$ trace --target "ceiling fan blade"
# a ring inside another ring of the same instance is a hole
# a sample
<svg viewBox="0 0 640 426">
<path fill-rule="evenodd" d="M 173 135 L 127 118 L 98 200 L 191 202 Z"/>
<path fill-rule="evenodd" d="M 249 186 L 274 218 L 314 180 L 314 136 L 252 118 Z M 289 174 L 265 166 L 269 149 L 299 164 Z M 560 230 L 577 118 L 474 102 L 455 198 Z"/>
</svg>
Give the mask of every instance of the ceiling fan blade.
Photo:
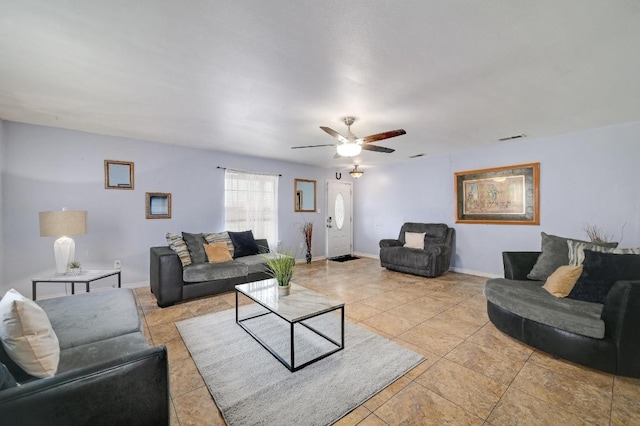
<svg viewBox="0 0 640 426">
<path fill-rule="evenodd" d="M 343 143 L 349 143 L 350 141 L 345 137 L 340 134 L 334 130 L 330 128 L 324 126 L 320 126 L 321 129 L 330 135 L 338 140 Z"/>
<path fill-rule="evenodd" d="M 315 145 L 299 146 L 291 147 L 291 149 L 312 148 L 315 147 L 335 146 L 335 144 L 323 144 L 319 145 Z"/>
<path fill-rule="evenodd" d="M 376 145 L 367 145 L 363 144 L 362 147 L 363 150 L 373 151 L 387 153 L 391 153 L 395 151 L 395 150 L 390 148 L 378 146 Z"/>
<path fill-rule="evenodd" d="M 406 131 L 402 129 L 394 130 L 368 136 L 358 139 L 364 144 L 365 144 L 391 138 L 402 135 L 406 134 Z"/>
</svg>

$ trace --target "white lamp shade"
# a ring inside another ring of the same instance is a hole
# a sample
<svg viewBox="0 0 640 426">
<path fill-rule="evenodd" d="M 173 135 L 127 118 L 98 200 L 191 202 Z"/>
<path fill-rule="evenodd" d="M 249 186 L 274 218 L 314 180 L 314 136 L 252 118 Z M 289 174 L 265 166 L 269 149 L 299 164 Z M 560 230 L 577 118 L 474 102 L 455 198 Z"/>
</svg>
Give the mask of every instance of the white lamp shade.
<svg viewBox="0 0 640 426">
<path fill-rule="evenodd" d="M 345 157 L 352 157 L 356 156 L 360 154 L 362 150 L 361 145 L 357 143 L 343 143 L 337 145 L 337 151 L 338 155 Z"/>
</svg>

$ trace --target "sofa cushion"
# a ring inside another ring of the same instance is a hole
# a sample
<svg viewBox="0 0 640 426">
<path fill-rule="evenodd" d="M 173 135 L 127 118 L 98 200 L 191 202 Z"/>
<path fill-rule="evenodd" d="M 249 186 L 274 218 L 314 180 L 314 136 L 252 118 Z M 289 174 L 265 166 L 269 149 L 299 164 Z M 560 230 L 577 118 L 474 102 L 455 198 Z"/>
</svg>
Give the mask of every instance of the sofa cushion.
<svg viewBox="0 0 640 426">
<path fill-rule="evenodd" d="M 12 288 L 5 294 L 0 302 L 0 336 L 4 349 L 10 358 L 21 368 L 30 375 L 41 378 L 51 377 L 55 375 L 58 367 L 60 352 L 59 340 L 45 311 L 34 302 L 26 298 Z"/>
<path fill-rule="evenodd" d="M 233 243 L 234 247 L 234 258 L 259 254 L 260 250 L 256 243 L 255 239 L 251 230 L 240 232 L 233 232 L 229 231 L 228 233 Z"/>
<path fill-rule="evenodd" d="M 245 264 L 248 268 L 248 274 L 256 273 L 267 272 L 268 268 L 265 256 L 269 258 L 274 258 L 279 255 L 275 253 L 265 253 L 257 255 L 247 256 L 236 259 L 236 261 Z"/>
<path fill-rule="evenodd" d="M 86 344 L 133 332 L 142 330 L 134 295 L 132 290 L 124 288 L 90 293 L 84 293 L 56 298 L 39 300 L 35 303 L 41 306 L 48 316 L 59 340 L 61 350 Z"/>
<path fill-rule="evenodd" d="M 603 253 L 588 250 L 584 250 L 585 258 L 583 264 L 583 272 L 568 297 L 572 299 L 591 302 L 604 303 L 610 290 L 617 281 L 636 280 L 640 280 L 640 255 L 634 254 L 625 254 Z"/>
<path fill-rule="evenodd" d="M 555 297 L 565 297 L 570 293 L 581 274 L 583 269 L 583 265 L 563 265 L 557 269 L 554 273 L 550 275 L 543 286 L 543 288 Z"/>
<path fill-rule="evenodd" d="M 572 240 L 568 240 L 569 256 L 569 261 L 570 265 L 579 265 L 583 263 L 584 259 L 584 250 L 588 250 L 605 253 L 624 254 L 640 254 L 640 248 L 619 248 L 605 247 L 592 243 L 588 243 Z"/>
<path fill-rule="evenodd" d="M 424 241 L 426 233 L 421 233 L 405 232 L 405 242 L 404 247 L 414 248 L 419 249 L 424 249 Z"/>
<path fill-rule="evenodd" d="M 248 266 L 240 262 L 234 261 L 229 262 L 193 264 L 183 268 L 183 280 L 186 284 L 193 283 L 243 277 L 248 274 Z"/>
<path fill-rule="evenodd" d="M 186 244 L 191 257 L 191 261 L 195 264 L 207 262 L 207 257 L 205 251 L 204 246 L 207 242 L 202 233 L 195 234 L 191 233 L 182 232 L 182 236 Z"/>
<path fill-rule="evenodd" d="M 191 257 L 186 244 L 182 236 L 169 233 L 166 233 L 166 239 L 167 243 L 172 250 L 178 255 L 180 260 L 183 267 L 191 264 L 192 262 Z"/>
<path fill-rule="evenodd" d="M 572 239 L 547 234 L 543 232 L 541 234 L 541 253 L 536 263 L 530 272 L 527 277 L 532 280 L 536 280 L 545 281 L 558 267 L 569 264 L 569 252 L 568 241 Z M 591 243 L 598 245 L 608 247 L 616 247 L 618 243 Z M 574 240 L 572 241 L 585 242 L 580 240 Z"/>
<path fill-rule="evenodd" d="M 224 242 L 227 246 L 229 252 L 232 257 L 234 256 L 234 248 L 233 243 L 230 238 L 228 232 L 225 231 L 220 233 L 204 233 L 204 237 L 209 244 L 221 242 Z"/>
<path fill-rule="evenodd" d="M 124 357 L 143 350 L 149 348 L 147 340 L 142 332 L 134 332 L 99 341 L 92 342 L 82 345 L 65 349 L 61 353 L 58 374 L 68 371 L 101 363 L 107 361 Z"/>
<path fill-rule="evenodd" d="M 425 250 L 409 248 L 407 247 L 389 247 L 381 250 L 380 255 L 381 262 L 385 263 L 385 264 L 400 265 L 406 266 L 415 269 L 426 269 L 431 258 Z"/>
<path fill-rule="evenodd" d="M 519 281 L 496 278 L 487 281 L 484 292 L 488 301 L 504 309 L 524 318 L 577 334 L 600 339 L 604 337 L 605 331 L 604 321 L 600 317 L 604 305 L 601 304 L 566 298 L 555 298 L 542 288 L 541 282 L 531 281 Z"/>
</svg>

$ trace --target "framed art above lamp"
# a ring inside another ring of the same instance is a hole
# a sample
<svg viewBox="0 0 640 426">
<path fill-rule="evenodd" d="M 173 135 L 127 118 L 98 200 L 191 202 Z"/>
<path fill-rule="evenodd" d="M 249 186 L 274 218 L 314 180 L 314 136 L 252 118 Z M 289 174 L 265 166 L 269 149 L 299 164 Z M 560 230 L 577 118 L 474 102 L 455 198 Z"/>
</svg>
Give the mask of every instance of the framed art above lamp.
<svg viewBox="0 0 640 426">
<path fill-rule="evenodd" d="M 58 237 L 54 243 L 54 251 L 57 274 L 65 274 L 69 263 L 75 260 L 75 241 L 69 236 L 78 235 L 82 235 L 87 233 L 87 228 L 86 211 L 69 211 L 65 209 L 59 211 L 47 211 L 39 213 L 40 237 Z"/>
</svg>

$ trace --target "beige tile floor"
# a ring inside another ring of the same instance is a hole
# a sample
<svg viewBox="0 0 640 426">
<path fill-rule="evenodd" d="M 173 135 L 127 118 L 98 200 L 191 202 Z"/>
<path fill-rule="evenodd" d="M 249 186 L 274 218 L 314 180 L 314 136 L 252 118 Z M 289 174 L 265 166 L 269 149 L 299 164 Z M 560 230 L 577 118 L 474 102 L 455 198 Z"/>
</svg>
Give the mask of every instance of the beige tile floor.
<svg viewBox="0 0 640 426">
<path fill-rule="evenodd" d="M 425 361 L 341 420 L 338 425 L 439 425 L 443 424 L 478 425 L 589 425 L 640 425 L 640 380 L 617 377 L 558 360 L 505 336 L 487 320 L 485 300 L 482 293 L 485 278 L 451 272 L 433 280 L 389 271 L 380 267 L 377 260 L 363 258 L 345 263 L 319 261 L 297 267 L 294 279 L 296 283 L 346 302 L 345 314 L 350 321 L 422 354 Z M 148 288 L 138 288 L 136 292 L 147 337 L 153 344 L 165 344 L 168 348 L 171 381 L 172 425 L 225 425 L 174 324 L 183 319 L 232 308 L 234 304 L 233 293 L 195 300 L 164 309 L 158 308 Z"/>
</svg>

